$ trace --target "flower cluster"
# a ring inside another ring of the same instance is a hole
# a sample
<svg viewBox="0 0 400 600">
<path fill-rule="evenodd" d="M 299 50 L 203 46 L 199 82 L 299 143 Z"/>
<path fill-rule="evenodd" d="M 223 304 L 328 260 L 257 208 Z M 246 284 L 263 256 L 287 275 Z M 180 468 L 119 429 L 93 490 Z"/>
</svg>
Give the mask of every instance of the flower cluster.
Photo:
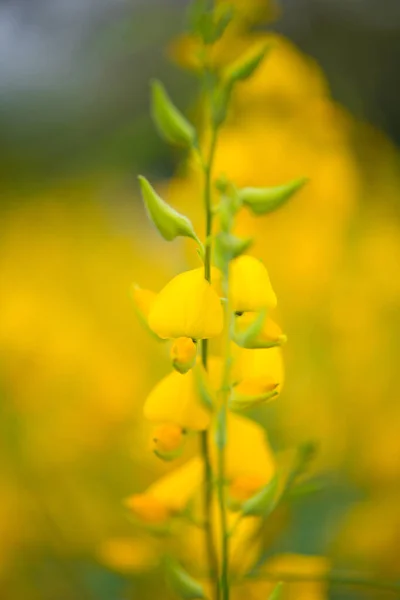
<svg viewBox="0 0 400 600">
<path fill-rule="evenodd" d="M 275 187 L 257 188 L 239 188 L 224 175 L 214 178 L 214 159 L 219 130 L 227 118 L 230 100 L 237 85 L 252 76 L 267 55 L 267 48 L 252 48 L 223 68 L 212 65 L 212 49 L 230 25 L 234 14 L 230 6 L 206 7 L 204 2 L 194 2 L 191 18 L 192 30 L 201 50 L 201 70 L 208 100 L 209 132 L 202 141 L 194 127 L 174 105 L 160 82 L 152 84 L 152 116 L 160 134 L 168 142 L 185 148 L 201 166 L 204 179 L 204 202 L 207 226 L 203 242 L 188 218 L 167 204 L 144 177 L 139 178 L 143 199 L 148 216 L 166 242 L 184 236 L 196 244 L 202 266 L 178 274 L 157 293 L 135 286 L 132 293 L 136 309 L 145 327 L 160 341 L 167 340 L 170 346 L 171 372 L 156 384 L 144 402 L 144 417 L 154 425 L 152 440 L 154 453 L 162 460 L 172 461 L 183 455 L 188 438 L 200 437 L 200 452 L 144 491 L 127 499 L 126 504 L 135 519 L 155 532 L 172 533 L 177 522 L 188 519 L 198 524 L 204 536 L 207 559 L 195 580 L 169 552 L 165 559 L 165 567 L 172 587 L 182 598 L 203 598 L 210 595 L 217 600 L 229 600 L 233 577 L 244 577 L 246 561 L 238 567 L 235 562 L 233 549 L 239 544 L 245 552 L 246 538 L 255 536 L 249 555 L 256 564 L 260 549 L 256 533 L 301 471 L 307 451 L 286 470 L 279 469 L 263 428 L 251 418 L 252 410 L 277 398 L 282 388 L 284 373 L 281 347 L 287 339 L 271 316 L 278 303 L 266 266 L 248 252 L 254 240 L 238 236 L 235 228 L 237 215 L 246 210 L 257 216 L 272 213 L 296 193 L 306 182 L 302 177 Z"/>
</svg>

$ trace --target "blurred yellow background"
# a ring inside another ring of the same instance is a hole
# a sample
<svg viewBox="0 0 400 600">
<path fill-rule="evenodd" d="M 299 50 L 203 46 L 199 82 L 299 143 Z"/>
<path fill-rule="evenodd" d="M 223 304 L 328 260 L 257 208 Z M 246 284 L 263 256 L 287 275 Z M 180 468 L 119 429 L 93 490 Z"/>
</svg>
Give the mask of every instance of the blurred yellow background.
<svg viewBox="0 0 400 600">
<path fill-rule="evenodd" d="M 121 499 L 142 489 L 168 468 L 149 452 L 149 430 L 141 415 L 144 397 L 169 366 L 164 349 L 149 337 L 136 318 L 128 292 L 133 281 L 155 290 L 196 259 L 180 241 L 169 245 L 159 239 L 146 220 L 133 174 L 101 167 L 66 178 L 57 177 L 38 185 L 4 186 L 0 225 L 0 428 L 0 597 L 6 600 L 164 598 L 163 581 L 149 575 L 157 562 L 159 542 L 127 520 Z M 256 415 L 267 426 L 273 447 L 278 450 L 311 439 L 319 444 L 315 472 L 324 485 L 319 495 L 296 503 L 277 551 L 328 556 L 332 564 L 400 577 L 400 411 L 397 366 L 400 355 L 400 216 L 398 205 L 400 178 L 398 151 L 381 132 L 355 118 L 331 99 L 328 84 L 319 66 L 284 38 L 271 33 L 273 51 L 254 79 L 235 94 L 232 112 L 218 145 L 216 172 L 229 174 L 239 186 L 277 184 L 299 176 L 309 176 L 310 182 L 291 204 L 272 216 L 257 220 L 244 214 L 239 228 L 256 236 L 255 252 L 265 261 L 279 299 L 278 317 L 289 340 L 285 350 L 287 384 L 278 402 Z M 180 168 L 176 176 L 159 181 L 167 199 L 201 225 L 200 186 L 191 163 Z M 331 598 L 384 598 L 383 593 L 337 592 Z M 177 59 L 188 62 L 184 39 L 170 51 Z M 230 44 L 246 44 L 248 34 L 242 30 Z M 306 590 L 304 599 L 326 597 Z M 133 138 L 140 147 L 140 130 Z"/>
</svg>

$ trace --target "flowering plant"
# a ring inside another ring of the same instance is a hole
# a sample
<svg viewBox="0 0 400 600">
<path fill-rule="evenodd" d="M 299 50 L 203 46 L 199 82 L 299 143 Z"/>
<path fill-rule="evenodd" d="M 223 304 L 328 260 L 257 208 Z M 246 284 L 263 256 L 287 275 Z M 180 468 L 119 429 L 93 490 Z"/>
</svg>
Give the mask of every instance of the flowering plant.
<svg viewBox="0 0 400 600">
<path fill-rule="evenodd" d="M 171 372 L 158 383 L 144 401 L 144 417 L 154 425 L 152 438 L 154 452 L 163 461 L 174 461 L 181 458 L 190 439 L 199 441 L 197 454 L 153 484 L 145 492 L 128 497 L 126 504 L 135 520 L 168 540 L 163 560 L 170 586 L 179 597 L 227 600 L 259 577 L 267 579 L 258 587 L 260 598 L 284 598 L 287 566 L 284 557 L 271 558 L 265 551 L 262 532 L 282 501 L 293 495 L 307 492 L 306 472 L 314 451 L 313 444 L 304 444 L 294 452 L 282 457 L 274 455 L 264 430 L 253 417 L 253 410 L 278 398 L 284 382 L 282 348 L 287 339 L 272 316 L 278 302 L 266 267 L 251 251 L 253 238 L 241 236 L 237 229 L 237 215 L 246 210 L 256 217 L 267 215 L 277 210 L 301 190 L 307 180 L 301 176 L 271 187 L 238 187 L 229 174 L 215 172 L 215 158 L 219 132 L 230 115 L 236 88 L 251 77 L 268 57 L 270 47 L 255 42 L 234 58 L 221 51 L 224 38 L 235 24 L 235 12 L 230 4 L 198 0 L 192 3 L 190 14 L 190 43 L 192 64 L 202 83 L 205 109 L 202 135 L 174 104 L 160 81 L 153 82 L 151 90 L 152 117 L 160 135 L 168 143 L 183 148 L 202 175 L 202 192 L 206 226 L 204 235 L 198 232 L 190 219 L 173 208 L 160 196 L 144 176 L 138 178 L 148 217 L 165 240 L 171 242 L 180 237 L 188 238 L 196 247 L 200 266 L 179 274 L 157 293 L 135 286 L 132 293 L 137 311 L 146 328 L 159 341 L 169 341 Z M 319 581 L 327 577 L 328 567 L 324 559 L 315 559 L 313 565 L 303 564 L 304 557 L 292 557 L 299 570 Z M 192 526 L 191 539 L 203 549 L 196 558 L 188 541 L 175 545 L 182 523 Z M 322 598 L 321 587 L 315 584 L 307 598 Z"/>
</svg>

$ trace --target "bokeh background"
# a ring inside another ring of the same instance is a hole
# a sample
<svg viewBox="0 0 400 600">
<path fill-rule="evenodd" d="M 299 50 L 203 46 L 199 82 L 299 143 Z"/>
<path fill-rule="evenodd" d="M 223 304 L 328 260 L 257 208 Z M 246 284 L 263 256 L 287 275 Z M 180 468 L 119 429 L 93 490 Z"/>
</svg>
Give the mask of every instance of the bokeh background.
<svg viewBox="0 0 400 600">
<path fill-rule="evenodd" d="M 128 294 L 132 281 L 157 289 L 195 259 L 182 244 L 165 246 L 147 223 L 137 192 L 136 175 L 140 172 L 159 183 L 167 197 L 201 226 L 198 182 L 178 154 L 158 139 L 148 115 L 148 79 L 161 77 L 179 105 L 196 118 L 198 86 L 188 67 L 189 55 L 184 40 L 176 41 L 184 29 L 186 1 L 178 0 L 3 0 L 0 4 L 0 212 L 0 598 L 6 600 L 98 600 L 164 597 L 167 593 L 157 572 L 159 543 L 127 520 L 121 499 L 140 490 L 167 469 L 148 451 L 148 429 L 140 411 L 145 395 L 169 366 L 164 354 L 139 325 Z M 295 503 L 275 551 L 327 556 L 330 564 L 390 578 L 400 578 L 400 415 L 398 369 L 400 353 L 400 174 L 397 148 L 400 138 L 400 107 L 397 82 L 400 50 L 400 4 L 395 0 L 377 4 L 370 0 L 280 0 L 278 19 L 269 24 L 276 49 L 254 80 L 234 96 L 235 113 L 229 119 L 218 148 L 217 171 L 232 173 L 238 185 L 268 185 L 306 174 L 312 182 L 292 204 L 268 219 L 254 220 L 244 216 L 241 226 L 259 237 L 255 250 L 266 262 L 279 298 L 279 319 L 290 339 L 286 349 L 287 383 L 280 400 L 261 415 L 276 450 L 312 439 L 319 443 L 315 474 L 323 484 L 320 493 Z M 308 591 L 307 599 L 386 598 L 385 593 L 334 587 L 326 592 Z M 244 44 L 251 30 L 256 37 L 265 35 L 266 27 L 255 22 L 252 11 L 264 1 L 235 2 L 243 9 L 243 35 L 230 43 Z"/>
</svg>

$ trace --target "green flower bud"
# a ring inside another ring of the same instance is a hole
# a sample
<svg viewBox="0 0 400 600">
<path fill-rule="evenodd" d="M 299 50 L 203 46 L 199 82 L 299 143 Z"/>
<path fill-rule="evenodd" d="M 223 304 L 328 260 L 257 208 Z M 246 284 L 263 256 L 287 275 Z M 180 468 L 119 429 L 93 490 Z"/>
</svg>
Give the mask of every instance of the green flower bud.
<svg viewBox="0 0 400 600">
<path fill-rule="evenodd" d="M 269 483 L 265 486 L 256 494 L 249 499 L 243 504 L 242 510 L 243 516 L 259 516 L 265 518 L 274 510 L 278 497 L 278 480 L 277 476 L 274 476 Z"/>
<path fill-rule="evenodd" d="M 165 566 L 167 579 L 172 590 L 175 593 L 181 598 L 185 600 L 193 600 L 206 598 L 204 590 L 200 583 L 199 583 L 193 578 L 172 558 L 169 557 L 165 559 Z"/>
<path fill-rule="evenodd" d="M 193 147 L 196 143 L 196 133 L 195 129 L 192 125 L 173 104 L 161 82 L 157 81 L 153 81 L 151 90 L 152 94 L 152 116 L 156 126 L 160 134 L 164 139 L 172 144 L 188 147 Z"/>
<path fill-rule="evenodd" d="M 201 245 L 190 220 L 185 216 L 180 214 L 166 203 L 154 190 L 146 178 L 139 176 L 139 180 L 143 198 L 147 212 L 149 217 L 165 240 L 170 241 L 179 236 L 192 238 Z"/>
<path fill-rule="evenodd" d="M 261 215 L 269 213 L 277 209 L 293 196 L 297 191 L 301 189 L 308 180 L 305 178 L 300 178 L 283 185 L 265 188 L 244 188 L 239 191 L 239 196 L 245 206 L 246 205 L 255 215 Z"/>
<path fill-rule="evenodd" d="M 215 237 L 215 262 L 216 266 L 223 269 L 225 265 L 245 252 L 250 247 L 253 242 L 252 238 L 242 239 L 229 233 L 221 232 Z"/>
<path fill-rule="evenodd" d="M 231 84 L 236 82 L 245 80 L 252 76 L 263 61 L 270 48 L 269 44 L 261 47 L 257 45 L 240 57 L 232 64 L 228 68 L 225 74 L 226 80 Z"/>
<path fill-rule="evenodd" d="M 213 3 L 208 0 L 195 0 L 191 5 L 189 9 L 189 26 L 192 33 L 199 35 L 205 44 L 212 44 L 219 40 L 223 35 L 226 29 L 232 20 L 234 13 L 233 7 L 229 3 L 225 4 L 220 4 L 213 9 Z"/>
</svg>

